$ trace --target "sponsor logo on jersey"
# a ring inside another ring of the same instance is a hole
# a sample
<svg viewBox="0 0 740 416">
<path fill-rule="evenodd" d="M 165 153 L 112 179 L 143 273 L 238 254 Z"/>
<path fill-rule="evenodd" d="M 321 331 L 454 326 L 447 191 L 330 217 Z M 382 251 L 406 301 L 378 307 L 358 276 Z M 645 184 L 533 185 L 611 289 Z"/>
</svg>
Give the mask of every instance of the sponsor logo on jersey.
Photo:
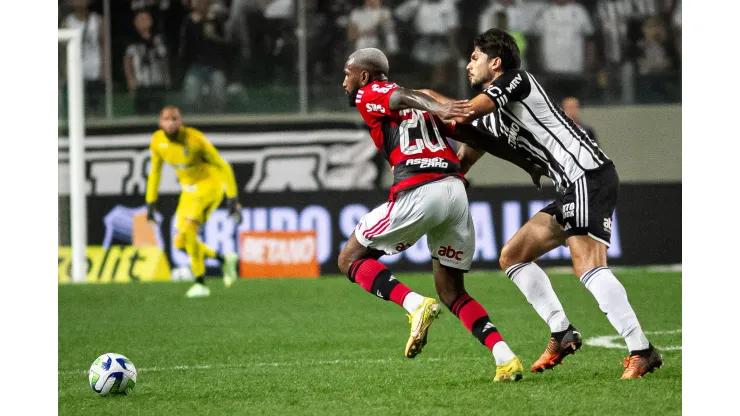
<svg viewBox="0 0 740 416">
<path fill-rule="evenodd" d="M 406 166 L 414 166 L 418 165 L 420 169 L 431 168 L 446 168 L 450 165 L 445 159 L 438 157 L 433 158 L 426 158 L 410 159 L 406 161 Z"/>
<path fill-rule="evenodd" d="M 611 218 L 604 218 L 603 225 L 604 230 L 608 232 L 611 232 L 612 226 L 612 222 Z"/>
<path fill-rule="evenodd" d="M 377 84 L 373 84 L 371 88 L 373 92 L 374 91 L 383 94 L 388 93 L 395 85 L 396 84 L 391 84 L 387 86 L 383 87 L 382 87 Z"/>
<path fill-rule="evenodd" d="M 458 251 L 448 245 L 448 247 L 440 246 L 437 253 L 440 257 L 444 257 L 461 261 L 463 260 L 462 257 L 464 253 L 463 251 Z"/>
<path fill-rule="evenodd" d="M 510 146 L 515 148 L 518 135 L 520 130 L 520 126 L 516 123 L 511 123 L 513 124 L 509 127 L 502 124 L 502 128 L 503 128 L 505 132 L 507 137 L 507 141 Z"/>
<path fill-rule="evenodd" d="M 569 218 L 574 217 L 575 213 L 575 203 L 565 203 L 562 208 L 563 218 Z"/>
<path fill-rule="evenodd" d="M 378 112 L 384 114 L 386 113 L 386 110 L 382 105 L 378 104 L 370 103 L 366 103 L 366 111 L 371 112 Z"/>
<path fill-rule="evenodd" d="M 506 87 L 507 92 L 510 93 L 517 87 L 522 80 L 521 74 L 517 74 L 517 75 L 510 83 L 508 87 Z"/>
</svg>

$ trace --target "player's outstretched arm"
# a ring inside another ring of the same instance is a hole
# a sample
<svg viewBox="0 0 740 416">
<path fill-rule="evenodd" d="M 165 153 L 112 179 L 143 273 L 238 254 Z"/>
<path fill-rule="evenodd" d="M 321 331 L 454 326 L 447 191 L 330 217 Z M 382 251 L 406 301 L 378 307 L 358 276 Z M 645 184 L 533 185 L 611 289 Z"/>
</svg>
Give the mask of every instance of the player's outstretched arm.
<svg viewBox="0 0 740 416">
<path fill-rule="evenodd" d="M 440 116 L 444 121 L 453 121 L 456 123 L 470 123 L 484 115 L 494 112 L 496 109 L 495 103 L 486 94 L 479 94 L 470 101 L 470 108 L 467 114 L 447 119 Z"/>
<path fill-rule="evenodd" d="M 429 112 L 434 114 L 444 120 L 450 120 L 459 117 L 464 117 L 470 114 L 470 105 L 468 100 L 454 100 L 444 103 L 438 101 L 426 94 L 414 90 L 398 87 L 392 93 L 389 99 L 389 105 L 391 110 L 399 110 L 411 108 Z"/>
<path fill-rule="evenodd" d="M 421 89 L 419 90 L 414 90 L 417 92 L 428 95 L 437 101 L 441 103 L 448 103 L 456 100 L 445 96 L 433 90 L 429 89 Z"/>
</svg>

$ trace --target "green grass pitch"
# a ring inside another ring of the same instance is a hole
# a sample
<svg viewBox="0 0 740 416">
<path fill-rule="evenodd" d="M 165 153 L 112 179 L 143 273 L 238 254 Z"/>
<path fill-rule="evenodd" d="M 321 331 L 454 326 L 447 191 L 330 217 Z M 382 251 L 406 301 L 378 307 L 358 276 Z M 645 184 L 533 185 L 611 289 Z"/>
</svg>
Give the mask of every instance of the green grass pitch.
<svg viewBox="0 0 740 416">
<path fill-rule="evenodd" d="M 618 381 L 626 350 L 587 345 L 557 368 L 542 374 L 527 373 L 518 383 L 492 383 L 493 361 L 489 353 L 447 309 L 430 328 L 428 345 L 415 360 L 404 359 L 403 353 L 409 329 L 405 312 L 395 304 L 378 299 L 340 276 L 312 280 L 290 279 L 243 280 L 226 290 L 219 280 L 210 280 L 211 298 L 185 299 L 188 283 L 166 283 L 59 286 L 58 400 L 59 414 L 224 415 L 301 415 L 478 414 L 549 415 L 681 414 L 681 273 L 655 272 L 633 269 L 617 272 L 642 325 L 654 345 L 674 348 L 663 352 L 665 367 L 641 380 Z M 485 308 L 511 347 L 527 368 L 540 356 L 550 336 L 547 328 L 512 282 L 501 272 L 467 274 L 466 288 Z M 616 334 L 590 294 L 573 275 L 552 275 L 552 282 L 571 320 L 587 339 Z M 122 353 L 132 360 L 139 372 L 133 395 L 99 397 L 88 385 L 87 370 L 95 358 L 105 352 Z M 397 274 L 398 279 L 422 294 L 434 295 L 433 282 L 430 274 Z"/>
</svg>

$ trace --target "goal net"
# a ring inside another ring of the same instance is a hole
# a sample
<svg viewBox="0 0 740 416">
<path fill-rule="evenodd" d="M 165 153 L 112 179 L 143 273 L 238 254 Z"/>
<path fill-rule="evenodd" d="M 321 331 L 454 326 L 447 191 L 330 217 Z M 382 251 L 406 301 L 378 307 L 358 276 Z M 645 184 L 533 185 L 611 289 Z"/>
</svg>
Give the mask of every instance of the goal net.
<svg viewBox="0 0 740 416">
<path fill-rule="evenodd" d="M 69 275 L 74 282 L 83 282 L 87 280 L 87 217 L 86 212 L 84 142 L 85 133 L 84 126 L 84 103 L 82 65 L 82 31 L 78 29 L 59 29 L 58 34 L 58 42 L 60 47 L 59 64 L 61 77 L 59 87 L 60 91 L 59 100 L 60 111 L 59 136 L 59 239 L 60 255 L 63 248 L 70 247 Z"/>
</svg>

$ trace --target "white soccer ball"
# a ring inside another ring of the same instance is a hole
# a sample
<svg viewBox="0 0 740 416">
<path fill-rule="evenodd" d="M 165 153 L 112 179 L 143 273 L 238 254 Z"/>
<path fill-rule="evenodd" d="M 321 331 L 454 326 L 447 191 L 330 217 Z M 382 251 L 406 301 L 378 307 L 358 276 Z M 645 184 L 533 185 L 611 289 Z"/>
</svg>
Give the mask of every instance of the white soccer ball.
<svg viewBox="0 0 740 416">
<path fill-rule="evenodd" d="M 126 357 L 120 354 L 112 353 L 106 353 L 97 358 L 93 363 L 89 371 L 89 382 L 92 389 L 97 393 L 102 396 L 109 394 L 130 394 L 135 387 L 137 375 L 137 371 L 133 363 Z"/>
<path fill-rule="evenodd" d="M 195 279 L 190 268 L 191 267 L 180 267 L 176 268 L 171 271 L 171 279 L 174 281 L 192 281 Z"/>
</svg>

